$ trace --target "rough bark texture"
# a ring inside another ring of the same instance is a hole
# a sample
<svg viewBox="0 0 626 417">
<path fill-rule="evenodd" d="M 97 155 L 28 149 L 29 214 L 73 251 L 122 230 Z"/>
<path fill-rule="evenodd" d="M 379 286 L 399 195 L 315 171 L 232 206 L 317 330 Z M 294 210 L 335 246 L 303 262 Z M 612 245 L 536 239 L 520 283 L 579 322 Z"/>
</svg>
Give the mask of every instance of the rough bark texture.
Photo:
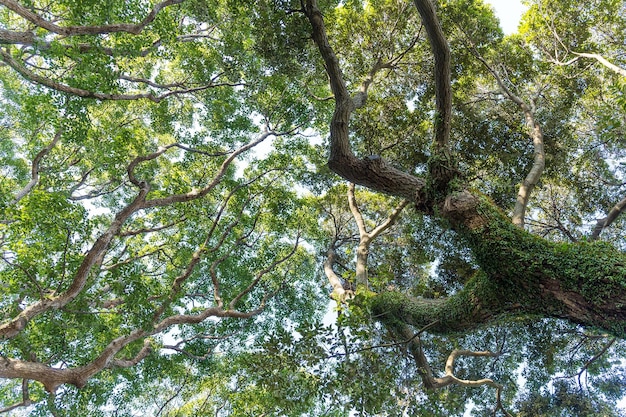
<svg viewBox="0 0 626 417">
<path fill-rule="evenodd" d="M 325 62 L 336 104 L 331 124 L 329 167 L 347 180 L 389 194 L 407 199 L 427 214 L 438 213 L 467 243 L 481 269 L 459 294 L 445 300 L 413 299 L 403 294 L 391 292 L 375 296 L 373 302 L 374 313 L 383 321 L 399 321 L 421 327 L 436 322 L 434 329 L 443 332 L 467 330 L 507 312 L 563 318 L 588 326 L 597 327 L 621 337 L 626 336 L 626 256 L 609 245 L 588 243 L 566 244 L 551 243 L 532 235 L 517 227 L 489 201 L 475 192 L 454 190 L 440 185 L 434 192 L 445 190 L 448 195 L 434 197 L 432 187 L 440 178 L 421 179 L 394 169 L 378 156 L 360 159 L 353 154 L 348 137 L 350 114 L 354 108 L 336 57 L 327 39 L 322 16 L 314 0 L 308 0 L 304 8 L 313 30 L 313 37 Z M 435 53 L 440 43 L 438 19 L 429 0 L 415 0 Z M 437 75 L 437 101 L 446 96 L 445 90 L 450 88 L 449 82 Z M 540 152 L 535 151 L 540 157 L 534 177 L 541 174 L 543 155 L 542 142 Z M 435 75 L 444 70 L 445 60 L 436 60 Z M 435 134 L 435 147 L 441 146 L 440 135 Z"/>
<path fill-rule="evenodd" d="M 345 84 L 338 60 L 331 47 L 327 37 L 322 14 L 318 7 L 316 1 L 310 0 L 305 3 L 305 12 L 313 28 L 312 36 L 322 55 L 330 80 L 330 84 L 335 100 L 335 108 L 330 125 L 330 152 L 328 165 L 332 170 L 353 183 L 367 187 L 374 190 L 404 198 L 410 201 L 418 201 L 425 198 L 425 189 L 426 183 L 423 179 L 413 176 L 395 168 L 378 155 L 372 155 L 361 159 L 356 157 L 352 151 L 349 140 L 349 119 L 356 106 L 354 101 L 363 101 L 365 96 L 362 91 L 357 95 L 358 100 L 352 98 Z"/>
<path fill-rule="evenodd" d="M 600 328 L 619 337 L 626 337 L 626 255 L 608 244 L 600 242 L 560 243 L 549 242 L 528 233 L 511 224 L 507 217 L 484 198 L 475 209 L 481 221 L 474 217 L 453 219 L 453 227 L 468 243 L 481 269 L 461 292 L 450 298 L 438 300 L 415 299 L 400 293 L 381 294 L 373 300 L 374 312 L 384 320 L 398 320 L 420 327 L 437 320 L 432 330 L 441 332 L 466 331 L 506 313 L 547 316 L 565 319 L 587 326 Z"/>
</svg>

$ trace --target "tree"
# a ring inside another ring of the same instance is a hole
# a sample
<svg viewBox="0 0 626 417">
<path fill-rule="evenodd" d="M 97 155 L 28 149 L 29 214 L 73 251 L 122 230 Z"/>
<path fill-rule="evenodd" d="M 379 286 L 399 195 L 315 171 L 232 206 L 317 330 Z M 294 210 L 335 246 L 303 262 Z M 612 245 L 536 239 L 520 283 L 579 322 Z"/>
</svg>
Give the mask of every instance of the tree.
<svg viewBox="0 0 626 417">
<path fill-rule="evenodd" d="M 28 407 L 41 414 L 130 413 L 153 399 L 155 415 L 207 415 L 389 413 L 432 413 L 462 414 L 470 399 L 479 412 L 529 412 L 531 400 L 538 406 L 605 410 L 604 402 L 622 396 L 623 369 L 611 359 L 623 357 L 626 332 L 626 258 L 622 250 L 624 93 L 622 51 L 623 4 L 598 1 L 600 7 L 539 0 L 529 11 L 519 34 L 504 38 L 490 9 L 477 0 L 461 0 L 434 5 L 430 0 L 320 1 L 167 0 L 163 2 L 22 2 L 1 0 L 0 31 L 3 177 L 0 181 L 0 282 L 3 286 L 0 367 L 3 412 Z M 561 383 L 553 401 L 542 402 L 550 382 L 568 370 L 591 379 L 590 401 L 572 402 L 569 382 Z M 336 327 L 319 324 L 328 302 L 315 265 L 323 270 L 340 313 Z M 543 366 L 529 365 L 531 394 L 524 397 L 512 376 L 520 364 L 540 356 Z M 564 22 L 574 15 L 581 21 L 572 31 Z M 485 358 L 496 358 L 489 376 L 484 370 Z M 479 387 L 494 400 L 465 390 Z M 328 135 L 322 146 L 308 139 Z"/>
</svg>

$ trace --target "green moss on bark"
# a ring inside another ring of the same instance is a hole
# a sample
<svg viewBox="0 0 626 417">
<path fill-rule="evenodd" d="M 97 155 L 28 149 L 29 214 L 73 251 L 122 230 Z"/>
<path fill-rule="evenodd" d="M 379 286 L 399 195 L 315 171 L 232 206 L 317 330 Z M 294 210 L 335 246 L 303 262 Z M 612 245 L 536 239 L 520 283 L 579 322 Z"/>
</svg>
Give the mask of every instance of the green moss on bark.
<svg viewBox="0 0 626 417">
<path fill-rule="evenodd" d="M 491 320 L 497 315 L 514 307 L 510 302 L 499 297 L 500 290 L 480 272 L 468 282 L 463 290 L 451 297 L 443 299 L 435 299 L 415 298 L 399 292 L 386 292 L 378 295 L 372 299 L 372 311 L 376 318 L 387 324 L 393 324 L 397 322 L 407 323 L 417 327 L 421 327 L 435 323 L 429 330 L 443 333 L 463 331 L 473 328 L 480 324 Z"/>
<path fill-rule="evenodd" d="M 563 318 L 588 326 L 598 327 L 619 337 L 626 337 L 626 255 L 607 243 L 599 242 L 559 243 L 550 242 L 533 235 L 513 225 L 499 209 L 485 198 L 481 199 L 476 209 L 482 220 L 477 223 L 474 218 L 470 226 L 460 222 L 454 225 L 456 230 L 467 242 L 482 270 L 466 284 L 464 290 L 445 300 L 416 299 L 401 293 L 391 292 L 378 295 L 372 299 L 372 311 L 383 321 L 391 323 L 395 320 L 421 327 L 437 321 L 434 330 L 444 332 L 468 330 L 482 323 L 492 320 L 503 313 L 527 314 Z"/>
</svg>

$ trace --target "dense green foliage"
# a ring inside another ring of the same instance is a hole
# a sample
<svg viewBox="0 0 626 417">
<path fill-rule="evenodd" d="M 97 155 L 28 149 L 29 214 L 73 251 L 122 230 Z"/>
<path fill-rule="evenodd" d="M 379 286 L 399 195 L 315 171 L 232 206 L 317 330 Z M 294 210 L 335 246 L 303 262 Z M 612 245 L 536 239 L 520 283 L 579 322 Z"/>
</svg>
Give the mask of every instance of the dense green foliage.
<svg viewBox="0 0 626 417">
<path fill-rule="evenodd" d="M 349 90 L 367 87 L 367 101 L 351 115 L 350 138 L 358 156 L 378 155 L 408 173 L 424 177 L 432 206 L 401 205 L 400 198 L 356 188 L 356 206 L 348 204 L 346 183 L 326 166 L 330 117 L 335 109 L 323 62 L 300 0 L 168 0 L 163 2 L 118 0 L 0 1 L 0 414 L 43 416 L 271 416 L 425 415 L 432 416 L 493 415 L 494 388 L 456 385 L 426 391 L 411 347 L 418 340 L 436 375 L 442 375 L 447 356 L 455 349 L 500 352 L 496 358 L 459 357 L 454 368 L 459 378 L 474 381 L 488 377 L 502 386 L 500 409 L 523 416 L 625 415 L 615 404 L 626 395 L 626 301 L 626 219 L 617 208 L 626 196 L 626 3 L 614 0 L 570 1 L 532 0 L 516 34 L 504 35 L 491 8 L 479 0 L 439 1 L 436 9 L 451 50 L 452 119 L 449 155 L 442 162 L 430 139 L 436 120 L 432 51 L 414 2 L 395 0 L 319 0 L 328 36 Z M 534 151 L 524 112 L 513 96 L 525 103 L 543 132 L 546 166 L 527 203 L 525 230 L 510 223 L 519 187 L 533 165 Z M 444 214 L 445 200 L 468 189 L 479 191 L 481 224 L 475 227 Z M 366 244 L 367 288 L 356 287 L 363 230 L 370 232 L 386 226 Z M 455 179 L 442 185 L 427 175 L 449 163 Z M 576 318 L 571 304 L 589 304 L 594 313 Z M 408 327 L 417 335 L 408 341 L 392 330 Z M 329 271 L 334 272 L 347 296 L 340 298 Z M 600 218 L 610 219 L 593 234 Z"/>
</svg>

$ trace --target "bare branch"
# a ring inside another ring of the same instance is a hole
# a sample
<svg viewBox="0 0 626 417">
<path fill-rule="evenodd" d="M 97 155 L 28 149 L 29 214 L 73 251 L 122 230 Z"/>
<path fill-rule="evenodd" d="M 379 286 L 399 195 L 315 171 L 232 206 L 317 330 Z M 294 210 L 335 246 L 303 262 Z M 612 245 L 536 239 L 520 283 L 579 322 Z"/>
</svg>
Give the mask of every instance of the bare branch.
<svg viewBox="0 0 626 417">
<path fill-rule="evenodd" d="M 350 183 L 348 187 L 348 200 L 349 206 L 358 228 L 361 238 L 368 235 L 365 225 L 364 219 L 361 212 L 356 203 L 355 192 L 355 187 L 354 183 Z"/>
<path fill-rule="evenodd" d="M 352 295 L 344 288 L 341 278 L 338 276 L 333 267 L 337 260 L 337 256 L 335 248 L 336 242 L 336 236 L 331 242 L 327 251 L 327 255 L 323 265 L 324 272 L 333 289 L 331 296 L 334 299 L 339 303 L 343 302 Z"/>
<path fill-rule="evenodd" d="M 159 417 L 163 412 L 165 409 L 165 407 L 179 395 L 187 384 L 187 379 L 185 379 L 178 389 L 162 404 L 158 411 L 155 415 L 155 417 Z"/>
<path fill-rule="evenodd" d="M 566 66 L 574 64 L 582 58 L 587 58 L 594 59 L 608 69 L 617 74 L 621 76 L 626 77 L 626 69 L 618 66 L 612 63 L 602 55 L 593 53 L 589 53 L 569 51 L 566 47 L 566 51 L 576 56 L 566 61 L 559 60 L 558 57 L 549 57 L 547 60 L 552 63 L 561 66 Z"/>
<path fill-rule="evenodd" d="M 491 379 L 485 378 L 477 380 L 467 380 L 456 377 L 454 371 L 454 363 L 457 358 L 461 356 L 480 357 L 488 357 L 497 358 L 503 353 L 501 352 L 460 350 L 456 349 L 451 352 L 447 359 L 445 367 L 445 373 L 443 377 L 435 377 L 429 362 L 424 353 L 420 337 L 419 336 L 423 330 L 414 335 L 408 325 L 401 324 L 390 328 L 391 332 L 404 339 L 407 340 L 408 347 L 416 363 L 420 375 L 426 389 L 439 389 L 451 385 L 458 385 L 468 387 L 489 386 L 496 389 L 496 404 L 494 413 L 499 410 L 503 412 L 507 417 L 513 417 L 504 408 L 501 402 L 501 391 L 504 387 Z"/>
<path fill-rule="evenodd" d="M 608 227 L 617 219 L 620 214 L 626 210 L 626 197 L 619 202 L 610 210 L 608 215 L 604 218 L 598 220 L 592 232 L 591 239 L 593 240 L 597 240 L 604 229 Z"/>
<path fill-rule="evenodd" d="M 269 265 L 257 273 L 255 279 L 242 291 L 234 298 L 232 300 L 229 305 L 229 310 L 234 310 L 236 305 L 242 298 L 253 290 L 258 284 L 263 277 L 268 273 L 272 271 L 279 265 L 283 263 L 292 257 L 296 253 L 299 243 L 300 235 L 296 236 L 294 245 L 292 247 L 291 251 L 281 258 L 277 259 Z"/>
<path fill-rule="evenodd" d="M 575 55 L 582 57 L 594 59 L 603 65 L 607 68 L 620 75 L 626 78 L 626 69 L 620 67 L 612 63 L 605 58 L 599 54 L 587 53 L 583 53 L 571 52 Z"/>
<path fill-rule="evenodd" d="M 471 49 L 474 54 L 493 76 L 503 94 L 520 108 L 524 114 L 526 125 L 533 143 L 534 152 L 533 165 L 520 186 L 513 212 L 512 223 L 520 227 L 524 227 L 525 213 L 533 189 L 538 182 L 545 168 L 545 159 L 544 140 L 542 128 L 535 118 L 534 103 L 528 104 L 509 89 L 498 72 L 481 56 L 476 48 L 472 45 Z"/>
<path fill-rule="evenodd" d="M 153 233 L 170 228 L 178 224 L 187 221 L 186 217 L 183 216 L 181 219 L 172 222 L 164 225 L 150 228 L 144 228 L 122 232 L 118 236 L 123 237 L 135 236 L 141 234 Z"/>
<path fill-rule="evenodd" d="M 410 202 L 407 200 L 402 201 L 392 212 L 386 220 L 376 227 L 370 232 L 367 231 L 363 217 L 361 212 L 357 205 L 355 195 L 355 186 L 352 182 L 348 188 L 348 200 L 351 212 L 357 224 L 360 236 L 357 250 L 356 267 L 356 283 L 358 287 L 368 288 L 368 274 L 367 267 L 370 243 L 375 238 L 390 227 L 395 223 L 404 207 Z"/>
</svg>

